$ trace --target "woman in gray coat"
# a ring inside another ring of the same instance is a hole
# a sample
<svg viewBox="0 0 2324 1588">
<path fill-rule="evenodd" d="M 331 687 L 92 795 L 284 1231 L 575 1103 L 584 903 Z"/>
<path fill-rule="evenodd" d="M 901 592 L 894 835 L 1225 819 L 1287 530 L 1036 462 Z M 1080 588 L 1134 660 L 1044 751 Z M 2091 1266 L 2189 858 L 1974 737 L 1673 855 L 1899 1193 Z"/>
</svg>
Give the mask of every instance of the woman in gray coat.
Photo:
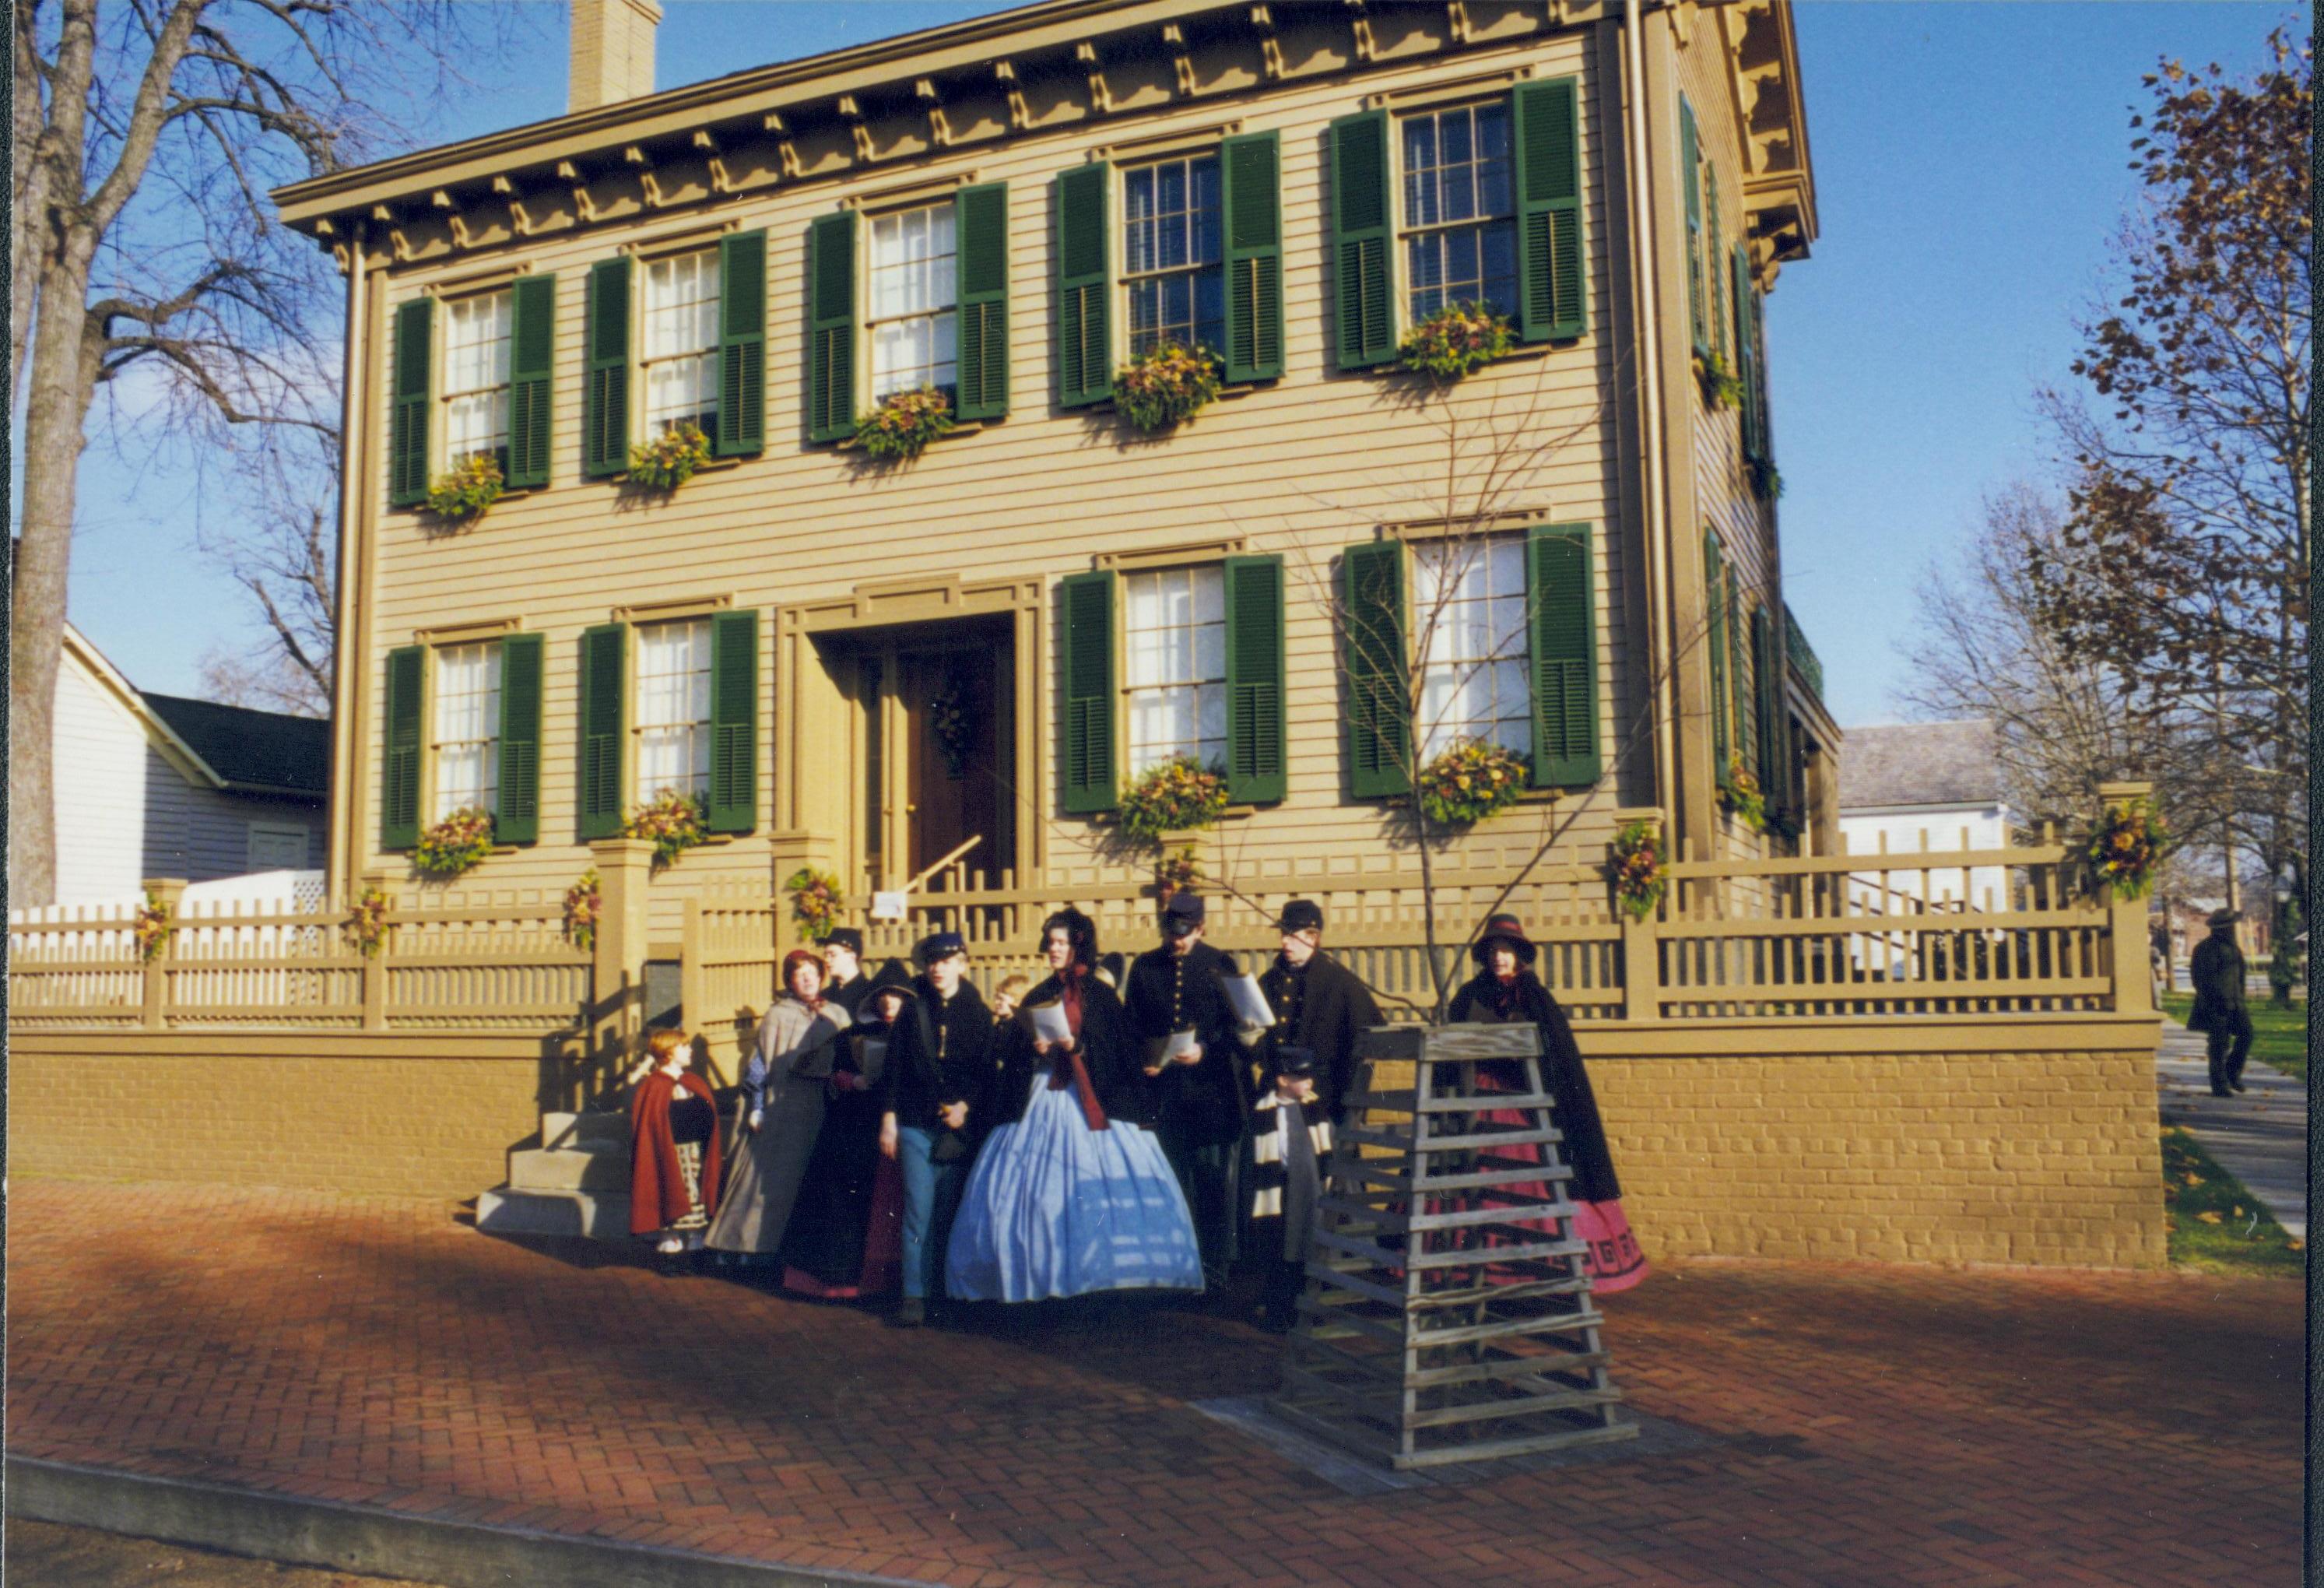
<svg viewBox="0 0 2324 1588">
<path fill-rule="evenodd" d="M 769 1009 L 743 1076 L 743 1134 L 722 1205 L 706 1235 L 710 1249 L 741 1255 L 746 1263 L 771 1262 L 782 1242 L 799 1186 L 823 1122 L 826 1084 L 834 1069 L 838 1039 L 852 1021 L 844 1007 L 821 998 L 823 966 L 816 955 L 795 949 L 783 962 L 786 990 Z"/>
</svg>

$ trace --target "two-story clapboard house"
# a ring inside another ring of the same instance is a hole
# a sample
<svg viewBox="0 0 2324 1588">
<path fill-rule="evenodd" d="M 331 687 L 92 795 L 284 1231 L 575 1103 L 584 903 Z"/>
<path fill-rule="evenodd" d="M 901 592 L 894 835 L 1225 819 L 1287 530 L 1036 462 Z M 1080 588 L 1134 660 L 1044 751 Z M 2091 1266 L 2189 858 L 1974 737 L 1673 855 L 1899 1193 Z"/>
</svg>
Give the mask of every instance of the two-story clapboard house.
<svg viewBox="0 0 2324 1588">
<path fill-rule="evenodd" d="M 669 788 L 700 796 L 716 837 L 656 880 L 657 920 L 690 888 L 779 878 L 806 861 L 889 885 L 965 846 L 970 866 L 1051 893 L 1131 873 L 1107 839 L 1118 790 L 1154 762 L 1187 752 L 1226 768 L 1233 806 L 1217 840 L 1223 864 L 1280 889 L 1399 867 L 1396 757 L 1361 706 L 1379 654 L 1351 639 L 1356 606 L 1397 625 L 1428 605 L 1429 744 L 1477 734 L 1508 745 L 1572 817 L 1567 842 L 1603 841 L 1620 809 L 1658 805 L 1697 854 L 1745 854 L 1799 840 L 1748 831 L 1721 808 L 1729 768 L 1747 765 L 1814 841 L 1837 742 L 1784 622 L 1762 297 L 1816 236 L 1814 194 L 1788 0 L 1615 5 L 1600 0 L 1047 0 L 970 22 L 651 93 L 652 0 L 576 0 L 574 107 L 564 116 L 295 184 L 278 194 L 285 220 L 336 250 L 348 283 L 343 647 L 332 786 L 334 884 L 390 872 L 431 820 L 469 805 L 494 811 L 499 845 L 476 881 L 561 889 L 635 808 Z M 1114 398 L 1123 366 L 1165 339 L 1217 350 L 1223 396 L 1176 429 L 1134 430 Z M 1442 392 L 1397 365 L 1409 327 L 1460 300 L 1508 316 L 1515 352 Z M 873 459 L 853 439 L 860 419 L 892 392 L 942 391 L 958 425 L 906 464 Z M 480 451 L 499 462 L 508 491 L 478 522 L 452 525 L 425 511 L 429 484 Z M 690 422 L 715 456 L 675 492 L 625 480 L 632 448 Z M 1542 826 L 1531 800 L 1479 825 L 1464 846 Z"/>
</svg>

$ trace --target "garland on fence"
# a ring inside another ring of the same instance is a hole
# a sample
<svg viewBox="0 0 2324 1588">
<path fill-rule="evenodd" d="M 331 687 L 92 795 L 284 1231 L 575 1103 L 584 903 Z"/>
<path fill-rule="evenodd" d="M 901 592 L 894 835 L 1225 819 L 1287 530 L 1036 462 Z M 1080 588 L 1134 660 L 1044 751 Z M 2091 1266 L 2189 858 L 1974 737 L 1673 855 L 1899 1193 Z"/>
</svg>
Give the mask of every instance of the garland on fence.
<svg viewBox="0 0 2324 1588">
<path fill-rule="evenodd" d="M 918 389 L 891 392 L 858 422 L 853 439 L 857 447 L 870 457 L 881 462 L 909 461 L 918 458 L 929 444 L 954 429 L 949 397 L 929 385 Z"/>
<path fill-rule="evenodd" d="M 1665 857 L 1661 839 L 1650 823 L 1636 820 L 1620 829 L 1611 847 L 1614 892 L 1620 909 L 1634 919 L 1645 920 L 1656 910 L 1665 890 Z"/>
<path fill-rule="evenodd" d="M 171 907 L 149 890 L 144 896 L 144 903 L 136 912 L 133 929 L 139 956 L 142 961 L 150 963 L 159 958 L 168 940 L 172 916 Z"/>
<path fill-rule="evenodd" d="M 973 729 L 970 710 L 969 692 L 956 674 L 948 678 L 927 705 L 930 725 L 950 779 L 956 780 L 964 777 Z"/>
<path fill-rule="evenodd" d="M 1749 829 L 1756 833 L 1766 830 L 1766 812 L 1764 796 L 1755 774 L 1747 767 L 1741 755 L 1737 753 L 1730 755 L 1728 777 L 1720 790 L 1720 803 L 1722 808 L 1738 816 Z"/>
<path fill-rule="evenodd" d="M 1509 320 L 1479 303 L 1462 301 L 1446 305 L 1414 325 L 1399 345 L 1398 360 L 1404 369 L 1442 381 L 1458 381 L 1495 360 L 1507 356 L 1516 346 Z"/>
<path fill-rule="evenodd" d="M 443 881 L 457 877 L 482 863 L 493 847 L 493 818 L 491 813 L 472 806 L 454 812 L 423 832 L 412 850 L 412 865 L 422 873 Z"/>
<path fill-rule="evenodd" d="M 596 925 L 602 910 L 599 872 L 594 867 L 585 872 L 566 892 L 563 899 L 563 922 L 565 934 L 569 941 L 583 950 L 594 950 Z"/>
<path fill-rule="evenodd" d="M 1154 868 L 1155 889 L 1158 904 L 1166 906 L 1176 892 L 1195 887 L 1200 880 L 1200 871 L 1194 850 L 1185 847 L 1174 855 L 1166 854 L 1157 859 Z"/>
<path fill-rule="evenodd" d="M 821 943 L 838 924 L 843 909 L 843 899 L 838 877 L 810 866 L 800 868 L 784 882 L 783 890 L 789 895 L 792 913 L 808 941 Z"/>
<path fill-rule="evenodd" d="M 1165 340 L 1126 365 L 1115 377 L 1115 402 L 1118 411 L 1135 428 L 1149 433 L 1166 429 L 1186 420 L 1219 397 L 1222 388 L 1217 355 L 1205 347 L 1190 348 Z"/>
<path fill-rule="evenodd" d="M 711 446 L 706 434 L 693 423 L 684 423 L 632 448 L 626 479 L 651 489 L 674 493 L 711 461 Z"/>
<path fill-rule="evenodd" d="M 381 951 L 385 940 L 392 907 L 392 898 L 381 888 L 372 887 L 365 890 L 351 906 L 344 924 L 344 930 L 364 957 L 375 957 Z"/>
<path fill-rule="evenodd" d="M 1452 745 L 1419 769 L 1418 791 L 1421 808 L 1429 819 L 1447 827 L 1466 827 L 1514 805 L 1526 784 L 1528 771 L 1525 760 L 1508 748 L 1480 738 L 1469 738 Z"/>
<path fill-rule="evenodd" d="M 2118 900 L 2129 900 L 2144 897 L 2153 887 L 2161 862 L 2170 848 L 2166 824 L 2147 800 L 2142 798 L 2108 806 L 2102 819 L 2095 826 L 2084 851 L 2095 884 L 2108 891 Z"/>
<path fill-rule="evenodd" d="M 431 483 L 425 503 L 429 512 L 440 520 L 453 523 L 479 522 L 503 493 L 504 478 L 493 452 L 487 451 L 473 454 Z"/>
<path fill-rule="evenodd" d="M 1121 833 L 1134 844 L 1157 845 L 1165 833 L 1204 829 L 1214 825 L 1225 810 L 1229 799 L 1222 773 L 1189 755 L 1182 755 L 1152 766 L 1120 795 L 1116 821 Z"/>
<path fill-rule="evenodd" d="M 654 866 L 669 866 L 680 854 L 706 841 L 704 804 L 699 797 L 665 789 L 652 800 L 637 808 L 624 821 L 622 829 L 624 836 L 649 839 L 654 844 Z"/>
</svg>

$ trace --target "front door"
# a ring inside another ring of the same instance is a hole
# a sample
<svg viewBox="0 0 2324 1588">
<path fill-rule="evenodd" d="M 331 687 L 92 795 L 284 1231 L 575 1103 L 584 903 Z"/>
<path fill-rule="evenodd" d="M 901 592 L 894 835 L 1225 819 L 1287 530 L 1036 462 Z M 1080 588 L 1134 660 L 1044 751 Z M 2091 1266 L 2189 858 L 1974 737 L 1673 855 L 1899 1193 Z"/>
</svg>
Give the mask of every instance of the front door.
<svg viewBox="0 0 2324 1588">
<path fill-rule="evenodd" d="M 899 886 L 969 844 L 950 864 L 964 868 L 964 885 L 1001 886 L 1001 871 L 1014 864 L 1012 777 L 1014 766 L 1012 651 L 1005 630 L 988 635 L 979 627 L 960 624 L 961 632 L 902 634 L 863 660 L 866 704 L 872 705 L 867 772 L 876 798 L 875 832 L 867 835 L 869 870 L 887 886 Z M 954 885 L 947 874 L 921 884 L 920 892 Z"/>
</svg>

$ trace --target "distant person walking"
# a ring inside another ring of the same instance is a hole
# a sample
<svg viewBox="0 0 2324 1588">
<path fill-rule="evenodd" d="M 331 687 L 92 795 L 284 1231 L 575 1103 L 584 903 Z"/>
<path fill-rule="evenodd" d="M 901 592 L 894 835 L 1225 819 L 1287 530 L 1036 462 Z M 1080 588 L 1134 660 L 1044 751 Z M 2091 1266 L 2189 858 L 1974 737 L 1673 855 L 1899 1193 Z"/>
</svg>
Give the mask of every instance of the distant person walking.
<svg viewBox="0 0 2324 1588">
<path fill-rule="evenodd" d="M 2207 918 L 2211 934 L 2194 948 L 2190 961 L 2194 999 L 2187 1021 L 2187 1029 L 2206 1034 L 2210 1090 L 2215 1096 L 2224 1097 L 2246 1091 L 2241 1080 L 2255 1033 L 2246 1002 L 2246 959 L 2235 939 L 2235 927 L 2240 917 L 2237 911 L 2222 908 Z"/>
</svg>

